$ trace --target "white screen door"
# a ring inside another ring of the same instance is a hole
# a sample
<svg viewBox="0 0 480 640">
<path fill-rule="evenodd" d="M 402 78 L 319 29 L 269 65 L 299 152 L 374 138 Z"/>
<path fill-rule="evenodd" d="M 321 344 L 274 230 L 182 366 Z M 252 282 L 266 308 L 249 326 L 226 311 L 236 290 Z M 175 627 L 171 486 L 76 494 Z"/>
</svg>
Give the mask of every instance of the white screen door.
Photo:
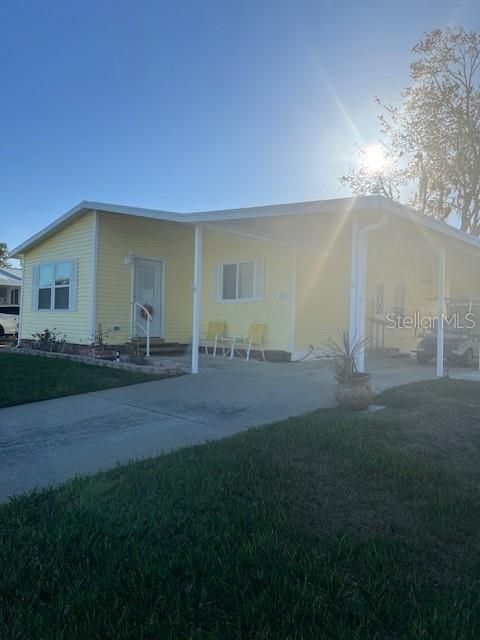
<svg viewBox="0 0 480 640">
<path fill-rule="evenodd" d="M 152 319 L 150 327 L 150 336 L 155 337 L 162 337 L 163 330 L 162 323 L 162 297 L 163 263 L 159 261 L 136 259 L 135 264 L 134 301 L 146 307 L 151 311 Z M 145 336 L 147 320 L 142 315 L 142 310 L 137 306 L 135 306 L 135 322 L 138 323 L 134 333 L 140 337 Z"/>
</svg>

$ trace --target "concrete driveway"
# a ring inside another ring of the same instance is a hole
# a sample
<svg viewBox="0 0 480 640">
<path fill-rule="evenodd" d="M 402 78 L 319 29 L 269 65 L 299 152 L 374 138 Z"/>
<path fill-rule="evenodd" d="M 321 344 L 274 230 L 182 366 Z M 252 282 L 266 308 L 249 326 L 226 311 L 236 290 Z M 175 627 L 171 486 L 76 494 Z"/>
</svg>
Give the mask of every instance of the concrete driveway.
<svg viewBox="0 0 480 640">
<path fill-rule="evenodd" d="M 0 409 L 0 500 L 5 501 L 12 495 L 65 480 L 79 474 L 91 473 L 131 459 L 157 455 L 163 451 L 225 437 L 252 426 L 263 424 L 323 407 L 333 406 L 333 378 L 331 370 L 319 362 L 273 364 L 203 357 L 201 361 L 202 373 L 126 387 Z M 409 362 L 392 361 L 377 364 L 373 381 L 379 390 L 414 380 L 433 377 L 433 368 L 423 368 Z"/>
</svg>

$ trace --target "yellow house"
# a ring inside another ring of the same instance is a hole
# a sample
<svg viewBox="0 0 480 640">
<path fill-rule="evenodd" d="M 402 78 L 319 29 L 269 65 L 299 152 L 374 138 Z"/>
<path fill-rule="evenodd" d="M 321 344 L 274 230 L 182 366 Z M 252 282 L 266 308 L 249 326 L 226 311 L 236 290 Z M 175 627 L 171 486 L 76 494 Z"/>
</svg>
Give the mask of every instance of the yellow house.
<svg viewBox="0 0 480 640">
<path fill-rule="evenodd" d="M 65 334 L 67 343 L 84 348 L 92 343 L 99 324 L 108 335 L 107 341 L 120 347 L 148 328 L 151 338 L 192 344 L 192 371 L 198 371 L 198 345 L 211 320 L 226 322 L 226 336 L 245 335 L 251 322 L 265 322 L 264 349 L 285 352 L 293 361 L 309 357 L 342 329 L 349 329 L 352 338 L 367 337 L 371 348 L 410 351 L 417 345 L 422 328 L 404 319 L 430 317 L 444 313 L 449 298 L 480 299 L 480 240 L 379 196 L 359 197 L 186 214 L 91 202 L 82 202 L 11 252 L 22 261 L 24 278 L 21 296 L 20 342 L 28 342 L 35 333 L 52 327 Z M 443 355 L 438 348 L 437 374 L 443 374 Z M 364 368 L 364 353 L 359 354 L 359 370 Z M 439 337 L 443 337 L 443 323 L 439 323 Z"/>
</svg>

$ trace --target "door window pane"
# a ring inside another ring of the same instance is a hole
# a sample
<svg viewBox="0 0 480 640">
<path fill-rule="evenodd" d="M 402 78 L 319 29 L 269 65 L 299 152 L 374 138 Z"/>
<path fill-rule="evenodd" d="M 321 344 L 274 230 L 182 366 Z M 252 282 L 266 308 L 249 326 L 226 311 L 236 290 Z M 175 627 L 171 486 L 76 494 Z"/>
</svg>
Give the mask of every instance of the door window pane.
<svg viewBox="0 0 480 640">
<path fill-rule="evenodd" d="M 248 299 L 253 298 L 254 294 L 254 262 L 249 262 L 247 263 L 239 263 L 239 288 L 238 297 L 242 299 Z"/>
<path fill-rule="evenodd" d="M 150 265 L 141 265 L 140 270 L 139 276 L 140 280 L 140 295 L 144 302 L 150 302 L 154 301 L 155 297 L 155 267 Z"/>
<path fill-rule="evenodd" d="M 223 266 L 223 283 L 222 298 L 225 300 L 231 300 L 236 299 L 236 288 L 237 266 L 236 264 L 227 264 Z"/>
<path fill-rule="evenodd" d="M 53 278 L 53 265 L 49 264 L 45 265 L 41 265 L 39 268 L 39 284 L 38 282 L 39 287 L 44 287 L 51 286 Z"/>
<path fill-rule="evenodd" d="M 55 294 L 54 309 L 69 309 L 69 287 L 55 287 Z"/>
<path fill-rule="evenodd" d="M 55 266 L 55 285 L 67 285 L 70 283 L 71 273 L 71 262 L 64 262 L 62 263 L 57 263 Z"/>
<path fill-rule="evenodd" d="M 39 289 L 38 294 L 38 309 L 51 309 L 51 288 L 45 288 L 43 289 Z"/>
</svg>

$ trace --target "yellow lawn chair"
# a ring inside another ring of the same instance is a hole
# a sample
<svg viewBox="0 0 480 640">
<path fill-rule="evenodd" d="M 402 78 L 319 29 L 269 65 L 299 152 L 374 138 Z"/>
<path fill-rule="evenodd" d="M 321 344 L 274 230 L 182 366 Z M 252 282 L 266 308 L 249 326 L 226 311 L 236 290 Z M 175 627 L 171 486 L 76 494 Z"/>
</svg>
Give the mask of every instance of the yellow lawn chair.
<svg viewBox="0 0 480 640">
<path fill-rule="evenodd" d="M 208 325 L 207 334 L 205 338 L 201 341 L 207 355 L 209 354 L 208 348 L 212 346 L 213 353 L 213 357 L 216 357 L 217 347 L 221 346 L 224 356 L 225 354 L 224 336 L 225 328 L 225 321 L 210 321 Z"/>
<path fill-rule="evenodd" d="M 266 325 L 264 322 L 256 321 L 251 323 L 246 337 L 225 338 L 224 340 L 231 345 L 229 354 L 231 359 L 234 357 L 236 350 L 242 349 L 246 351 L 246 360 L 249 360 L 252 348 L 258 348 L 262 355 L 263 360 L 265 361 L 265 357 L 263 345 L 263 341 Z"/>
</svg>

